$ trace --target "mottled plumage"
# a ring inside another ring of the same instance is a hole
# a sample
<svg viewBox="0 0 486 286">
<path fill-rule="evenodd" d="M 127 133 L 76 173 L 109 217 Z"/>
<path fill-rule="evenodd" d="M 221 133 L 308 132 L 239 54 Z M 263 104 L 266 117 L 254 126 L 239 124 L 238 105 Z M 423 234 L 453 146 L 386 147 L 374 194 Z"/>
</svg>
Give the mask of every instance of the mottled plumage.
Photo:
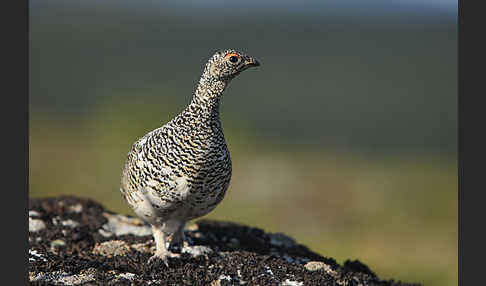
<svg viewBox="0 0 486 286">
<path fill-rule="evenodd" d="M 222 128 L 219 113 L 221 96 L 227 85 L 234 77 L 247 68 L 259 65 L 258 61 L 235 50 L 217 51 L 207 63 L 191 102 L 179 115 L 163 126 L 148 133 L 132 145 L 121 177 L 121 191 L 125 199 L 137 215 L 151 224 L 156 245 L 156 253 L 151 259 L 159 257 L 167 264 L 167 256 L 166 237 L 172 235 L 171 245 L 181 246 L 184 240 L 183 230 L 187 221 L 207 214 L 221 202 L 229 185 L 232 171 L 232 165 Z"/>
</svg>

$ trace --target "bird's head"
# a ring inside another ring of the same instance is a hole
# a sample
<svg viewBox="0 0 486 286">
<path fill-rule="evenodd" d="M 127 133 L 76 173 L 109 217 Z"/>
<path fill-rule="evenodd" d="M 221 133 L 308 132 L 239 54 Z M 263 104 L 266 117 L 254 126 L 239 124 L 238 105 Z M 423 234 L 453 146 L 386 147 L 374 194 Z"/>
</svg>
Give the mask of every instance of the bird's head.
<svg viewBox="0 0 486 286">
<path fill-rule="evenodd" d="M 218 80 L 228 81 L 234 78 L 240 73 L 245 70 L 251 67 L 255 67 L 261 65 L 257 60 L 238 51 L 230 49 L 231 50 L 225 50 L 219 51 L 214 54 L 209 61 L 207 65 L 207 69 L 212 77 Z"/>
</svg>

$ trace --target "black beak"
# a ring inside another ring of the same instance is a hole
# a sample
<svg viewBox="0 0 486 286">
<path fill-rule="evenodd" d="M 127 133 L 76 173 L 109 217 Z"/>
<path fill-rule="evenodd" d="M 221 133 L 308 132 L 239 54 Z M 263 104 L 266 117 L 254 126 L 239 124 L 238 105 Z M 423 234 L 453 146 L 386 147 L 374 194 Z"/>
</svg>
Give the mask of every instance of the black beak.
<svg viewBox="0 0 486 286">
<path fill-rule="evenodd" d="M 251 58 L 247 60 L 247 66 L 251 67 L 255 67 L 260 66 L 259 60 L 258 62 L 256 59 Z"/>
</svg>

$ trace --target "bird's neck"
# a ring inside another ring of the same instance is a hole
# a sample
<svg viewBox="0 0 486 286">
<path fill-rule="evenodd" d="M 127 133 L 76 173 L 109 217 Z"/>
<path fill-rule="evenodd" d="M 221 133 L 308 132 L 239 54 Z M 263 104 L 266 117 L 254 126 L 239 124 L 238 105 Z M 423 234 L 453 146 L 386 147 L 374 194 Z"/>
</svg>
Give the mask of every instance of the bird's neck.
<svg viewBox="0 0 486 286">
<path fill-rule="evenodd" d="M 204 121 L 219 121 L 219 110 L 221 97 L 227 85 L 228 81 L 218 80 L 211 76 L 207 70 L 201 77 L 191 102 L 188 107 L 187 110 L 192 113 L 195 114 L 198 119 Z"/>
</svg>

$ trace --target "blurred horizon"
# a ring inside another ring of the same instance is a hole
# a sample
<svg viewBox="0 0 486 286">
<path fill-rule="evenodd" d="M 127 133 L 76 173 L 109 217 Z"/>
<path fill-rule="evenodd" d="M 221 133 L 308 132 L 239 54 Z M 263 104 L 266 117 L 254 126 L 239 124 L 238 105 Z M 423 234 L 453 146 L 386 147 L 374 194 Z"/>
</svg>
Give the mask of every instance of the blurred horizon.
<svg viewBox="0 0 486 286">
<path fill-rule="evenodd" d="M 131 144 L 146 133 L 166 123 L 189 103 L 206 60 L 218 49 L 236 48 L 258 59 L 262 65 L 257 69 L 245 71 L 230 84 L 223 96 L 221 111 L 223 126 L 233 160 L 233 176 L 228 195 L 208 218 L 230 220 L 289 235 L 323 255 L 334 257 L 341 263 L 346 259 L 357 259 L 365 263 L 382 279 L 392 278 L 429 285 L 457 285 L 457 2 L 442 0 L 416 1 L 305 1 L 248 1 L 244 3 L 220 1 L 88 1 L 35 0 L 29 2 L 29 112 L 30 154 L 29 195 L 36 196 L 70 194 L 95 198 L 111 210 L 133 215 L 118 193 L 120 173 Z"/>
</svg>

